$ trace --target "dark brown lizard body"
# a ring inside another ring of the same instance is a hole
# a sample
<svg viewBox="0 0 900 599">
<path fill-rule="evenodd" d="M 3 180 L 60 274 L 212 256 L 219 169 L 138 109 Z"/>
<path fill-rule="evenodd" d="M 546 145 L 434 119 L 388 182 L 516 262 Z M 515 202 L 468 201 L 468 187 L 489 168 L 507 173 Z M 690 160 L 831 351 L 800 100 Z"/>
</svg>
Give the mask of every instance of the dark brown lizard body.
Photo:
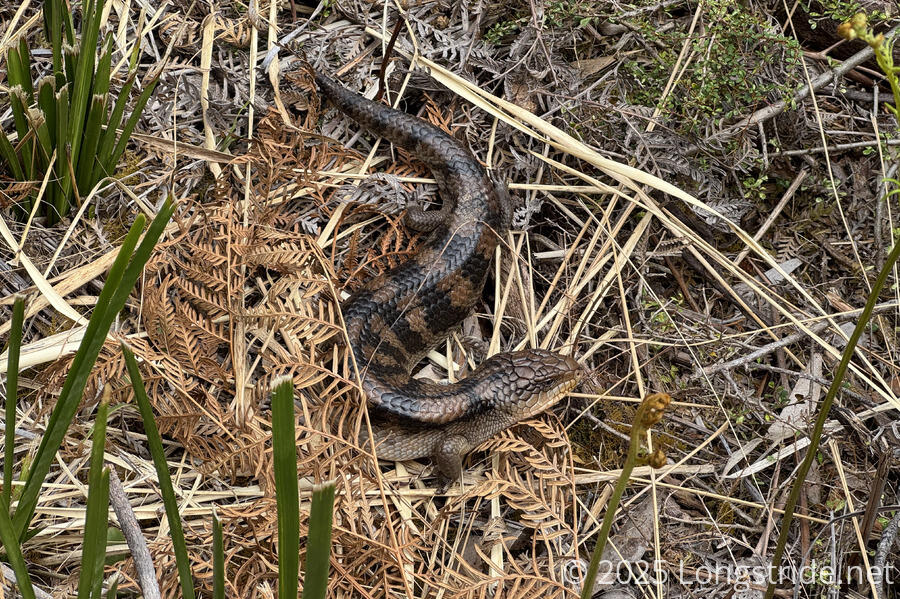
<svg viewBox="0 0 900 599">
<path fill-rule="evenodd" d="M 407 223 L 419 229 L 432 229 L 430 236 L 412 259 L 369 281 L 342 304 L 343 316 L 353 354 L 369 404 L 388 421 L 378 457 L 401 460 L 435 454 L 443 471 L 457 470 L 460 456 L 497 432 L 550 406 L 576 385 L 583 371 L 572 359 L 544 350 L 528 350 L 494 356 L 462 381 L 448 386 L 410 378 L 411 369 L 471 313 L 482 293 L 496 246 L 509 227 L 511 210 L 504 186 L 495 183 L 469 151 L 459 142 L 436 127 L 410 115 L 373 102 L 351 92 L 326 77 L 316 73 L 318 88 L 339 110 L 374 133 L 413 153 L 431 169 L 445 206 L 440 212 L 409 211 Z M 446 445 L 446 456 L 455 455 L 456 467 L 441 457 L 440 445 Z"/>
</svg>

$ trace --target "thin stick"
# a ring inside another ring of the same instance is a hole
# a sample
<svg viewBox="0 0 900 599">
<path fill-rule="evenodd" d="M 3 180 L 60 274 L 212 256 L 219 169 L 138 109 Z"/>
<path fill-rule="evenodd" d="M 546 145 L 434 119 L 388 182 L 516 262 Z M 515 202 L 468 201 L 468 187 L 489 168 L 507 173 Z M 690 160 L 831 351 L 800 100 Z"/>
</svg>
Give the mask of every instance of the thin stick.
<svg viewBox="0 0 900 599">
<path fill-rule="evenodd" d="M 862 50 L 858 52 L 832 70 L 826 71 L 813 79 L 806 85 L 796 92 L 790 102 L 792 106 L 808 97 L 812 92 L 820 89 L 853 69 L 872 57 L 874 53 L 871 47 L 867 46 Z M 782 113 L 788 107 L 788 102 L 782 100 L 757 111 L 745 119 L 719 133 L 716 137 L 724 138 L 757 124 L 768 120 Z M 885 34 L 885 38 L 890 38 L 900 31 L 900 26 L 896 26 Z"/>
<path fill-rule="evenodd" d="M 809 171 L 804 168 L 794 179 L 788 189 L 783 195 L 779 202 L 771 212 L 763 224 L 752 238 L 758 242 L 772 225 L 778 217 L 786 204 L 794 195 L 796 191 L 808 175 Z M 749 246 L 741 252 L 734 261 L 734 265 L 739 265 L 750 252 Z"/>
<path fill-rule="evenodd" d="M 109 489 L 109 499 L 118 519 L 119 525 L 133 558 L 139 585 L 145 599 L 160 599 L 161 595 L 152 558 L 139 525 L 121 482 L 114 468 L 110 468 Z"/>
<path fill-rule="evenodd" d="M 3 580 L 17 585 L 18 583 L 17 579 L 13 570 L 4 563 L 0 563 L 0 576 L 2 576 Z M 37 599 L 54 599 L 54 596 L 45 592 L 34 586 L 33 590 Z"/>
<path fill-rule="evenodd" d="M 828 323 L 820 323 L 810 327 L 808 331 L 801 331 L 788 336 L 768 344 L 750 353 L 730 361 L 710 365 L 696 371 L 693 376 L 697 378 L 724 371 L 730 370 L 753 361 L 776 350 L 799 341 L 807 337 L 812 333 L 817 333 L 827 328 Z"/>
</svg>

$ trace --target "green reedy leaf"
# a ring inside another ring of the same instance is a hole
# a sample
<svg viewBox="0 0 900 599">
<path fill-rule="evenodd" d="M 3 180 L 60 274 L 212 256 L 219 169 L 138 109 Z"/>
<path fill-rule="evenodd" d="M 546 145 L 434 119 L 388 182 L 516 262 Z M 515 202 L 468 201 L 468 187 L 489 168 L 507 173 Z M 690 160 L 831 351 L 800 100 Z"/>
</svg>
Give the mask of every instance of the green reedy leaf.
<svg viewBox="0 0 900 599">
<path fill-rule="evenodd" d="M 77 39 L 73 44 L 63 43 L 63 55 L 65 70 L 62 80 L 57 79 L 57 86 L 60 87 L 64 84 L 74 82 L 76 78 L 77 68 L 80 52 L 80 44 Z"/>
<path fill-rule="evenodd" d="M 15 87 L 20 87 L 23 92 L 22 101 L 27 107 L 31 104 L 33 97 L 33 88 L 29 69 L 20 56 L 20 51 L 12 47 L 7 51 L 7 78 L 10 88 Z"/>
<path fill-rule="evenodd" d="M 51 48 L 54 78 L 62 83 L 64 79 L 63 45 L 62 38 L 62 24 L 58 7 L 59 3 L 58 0 L 48 0 L 44 5 L 43 13 L 44 17 L 45 36 L 50 42 Z"/>
<path fill-rule="evenodd" d="M 110 391 L 108 385 L 104 387 L 101 401 L 98 407 L 94 426 L 88 483 L 88 495 L 81 567 L 77 595 L 79 599 L 88 599 L 92 596 L 100 599 L 99 591 L 103 578 L 103 568 L 107 542 L 109 494 L 109 469 L 104 467 L 103 462 Z"/>
<path fill-rule="evenodd" d="M 274 382 L 272 397 L 272 440 L 277 509 L 278 535 L 277 544 L 279 564 L 279 580 L 278 593 L 279 597 L 297 597 L 299 570 L 299 501 L 294 411 L 294 391 L 293 382 L 290 377 L 281 377 Z"/>
<path fill-rule="evenodd" d="M 5 132 L 0 129 L 0 155 L 10 168 L 15 179 L 21 181 L 26 179 L 22 166 L 11 142 Z"/>
<path fill-rule="evenodd" d="M 72 182 L 68 170 L 69 150 L 70 146 L 68 142 L 69 102 L 69 88 L 67 84 L 56 94 L 57 104 L 57 134 L 56 159 L 54 170 L 58 181 L 57 186 L 58 192 L 54 201 L 55 212 L 47 213 L 52 223 L 64 217 L 68 211 L 68 201 L 72 188 Z"/>
<path fill-rule="evenodd" d="M 101 58 L 97 65 L 93 86 L 93 94 L 105 96 L 109 93 L 110 85 L 113 42 L 112 35 L 108 35 L 104 41 Z"/>
<path fill-rule="evenodd" d="M 14 120 L 15 127 L 20 143 L 24 142 L 27 143 L 26 138 L 30 129 L 28 121 L 28 102 L 26 94 L 23 88 L 17 84 L 9 88 L 9 97 Z"/>
<path fill-rule="evenodd" d="M 123 307 L 153 248 L 163 231 L 175 208 L 175 203 L 167 199 L 146 232 L 140 245 L 135 249 L 146 219 L 141 213 L 137 216 L 120 249 L 117 257 L 110 269 L 106 281 L 97 301 L 83 338 L 49 419 L 23 490 L 14 518 L 15 533 L 20 538 L 24 538 L 33 515 L 40 489 L 77 409 L 90 373 L 113 321 Z"/>
<path fill-rule="evenodd" d="M 34 91 L 30 68 L 31 62 L 31 53 L 24 35 L 19 38 L 19 48 L 18 57 L 21 62 L 21 67 L 22 85 L 29 97 L 33 99 L 34 95 Z"/>
<path fill-rule="evenodd" d="M 133 44 L 129 59 L 129 73 L 135 73 L 140 55 L 141 41 L 144 34 L 145 15 L 144 11 L 147 9 L 143 8 L 140 17 L 141 17 L 138 21 L 139 25 L 135 35 L 135 43 Z"/>
<path fill-rule="evenodd" d="M 151 405 L 146 393 L 137 363 L 130 349 L 122 342 L 121 347 L 134 392 L 137 405 L 141 415 L 148 444 L 157 474 L 173 545 L 182 593 L 184 599 L 194 599 L 193 582 L 178 506 L 167 464 L 161 438 L 156 425 Z"/>
<path fill-rule="evenodd" d="M 54 74 L 58 77 L 63 76 L 63 68 L 62 51 L 64 43 L 73 45 L 75 40 L 72 16 L 64 0 L 45 0 L 43 7 L 43 24 L 45 36 L 50 43 L 53 56 Z M 61 86 L 65 81 L 59 81 Z"/>
<path fill-rule="evenodd" d="M 10 332 L 7 350 L 7 375 L 5 411 L 4 451 L 2 499 L 8 507 L 12 500 L 12 489 L 14 458 L 16 414 L 19 362 L 23 331 L 24 317 L 24 300 L 21 296 L 17 296 L 14 301 Z"/>
<path fill-rule="evenodd" d="M 101 135 L 101 139 L 97 152 L 97 161 L 94 168 L 93 178 L 96 182 L 103 177 L 111 175 L 115 168 L 115 163 L 110 164 L 110 157 L 115 146 L 117 132 L 128 101 L 130 92 L 136 78 L 136 72 L 132 72 L 126 80 L 117 98 L 107 123 Z"/>
<path fill-rule="evenodd" d="M 54 0 L 61 8 L 60 13 L 63 26 L 63 32 L 65 35 L 65 41 L 73 45 L 76 40 L 73 17 L 72 13 L 69 9 L 65 0 Z"/>
<path fill-rule="evenodd" d="M 142 113 L 158 81 L 158 77 L 153 79 L 140 95 L 133 111 L 126 122 L 115 146 L 112 153 L 104 163 L 107 172 L 113 172 L 118 161 L 125 149 L 136 124 Z"/>
<path fill-rule="evenodd" d="M 309 519 L 309 530 L 307 542 L 307 551 L 304 575 L 303 599 L 324 599 L 326 595 L 330 563 L 331 539 L 335 490 L 335 481 L 330 481 L 314 487 Z"/>
<path fill-rule="evenodd" d="M 18 137 L 18 147 L 22 160 L 23 168 L 26 179 L 30 180 L 35 178 L 35 168 L 33 152 L 35 146 L 28 121 L 28 114 L 25 102 L 25 93 L 20 86 L 16 86 L 9 89 L 10 108 L 13 114 L 15 127 Z"/>
<path fill-rule="evenodd" d="M 98 94 L 93 96 L 90 110 L 84 133 L 84 140 L 82 144 L 82 152 L 76 172 L 78 192 L 83 196 L 88 193 L 96 182 L 92 177 L 97 156 L 96 152 L 100 137 L 101 121 L 106 112 L 105 96 Z"/>
<path fill-rule="evenodd" d="M 213 509 L 213 551 L 213 599 L 225 599 L 225 578 L 223 532 L 221 523 Z"/>
<path fill-rule="evenodd" d="M 9 514 L 9 505 L 0 495 L 0 541 L 6 553 L 5 561 L 9 563 L 15 573 L 19 590 L 24 599 L 35 599 L 35 593 L 24 559 L 21 546 Z"/>
<path fill-rule="evenodd" d="M 42 151 L 44 160 L 41 164 L 46 164 L 53 150 L 53 145 L 47 122 L 43 111 L 36 109 L 29 109 L 27 116 L 28 118 L 29 126 L 38 140 Z"/>
<path fill-rule="evenodd" d="M 100 24 L 103 8 L 103 0 L 86 0 L 81 35 L 81 50 L 79 54 L 71 97 L 68 138 L 71 145 L 71 157 L 72 163 L 77 164 L 83 139 L 83 128 L 86 120 L 89 101 L 93 84 Z"/>
<path fill-rule="evenodd" d="M 57 103 L 55 89 L 55 78 L 48 76 L 42 78 L 38 83 L 38 94 L 37 101 L 38 107 L 43 113 L 47 123 L 48 128 L 51 134 L 52 140 L 54 147 L 57 142 Z"/>
<path fill-rule="evenodd" d="M 47 0 L 42 7 L 42 20 L 43 32 L 46 39 L 52 43 L 53 39 L 54 19 L 54 9 L 56 8 L 57 4 L 56 0 Z M 56 22 L 59 22 L 57 18 Z"/>
</svg>

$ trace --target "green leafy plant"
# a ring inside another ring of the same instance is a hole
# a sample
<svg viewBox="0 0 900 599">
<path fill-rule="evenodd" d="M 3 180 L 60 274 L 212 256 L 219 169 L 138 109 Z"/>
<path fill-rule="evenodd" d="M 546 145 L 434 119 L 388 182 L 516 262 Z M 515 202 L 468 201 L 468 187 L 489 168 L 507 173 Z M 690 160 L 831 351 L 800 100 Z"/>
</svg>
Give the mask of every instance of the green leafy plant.
<svg viewBox="0 0 900 599">
<path fill-rule="evenodd" d="M 119 251 L 117 258 L 112 265 L 68 374 L 65 380 L 28 474 L 13 520 L 15 535 L 20 541 L 24 541 L 36 506 L 41 487 L 80 403 L 88 378 L 112 323 L 123 307 L 145 265 L 156 242 L 162 233 L 174 210 L 174 202 L 167 200 L 145 233 L 142 242 L 138 245 L 146 220 L 142 213 L 137 216 Z"/>
<path fill-rule="evenodd" d="M 524 19 L 517 19 L 498 22 L 491 26 L 484 35 L 484 41 L 489 44 L 496 45 L 500 44 L 507 38 L 518 33 L 521 28 L 521 24 Z"/>
<path fill-rule="evenodd" d="M 800 4 L 809 16 L 809 24 L 811 29 L 815 29 L 823 19 L 840 22 L 848 20 L 861 9 L 860 3 L 856 0 L 805 0 Z"/>
<path fill-rule="evenodd" d="M 88 478 L 88 497 L 86 510 L 85 531 L 80 574 L 77 595 L 78 599 L 101 599 L 104 560 L 106 556 L 109 498 L 109 468 L 103 466 L 107 419 L 110 394 L 109 387 L 105 386 L 98 408 L 94 428 L 90 467 Z"/>
<path fill-rule="evenodd" d="M 123 307 L 155 244 L 175 209 L 172 200 L 166 202 L 145 233 L 146 217 L 138 215 L 123 243 L 107 277 L 82 340 L 48 423 L 41 443 L 28 470 L 25 484 L 15 513 L 10 513 L 10 487 L 13 474 L 13 447 L 17 393 L 16 384 L 24 315 L 24 304 L 21 298 L 15 300 L 7 359 L 8 382 L 14 383 L 7 386 L 3 491 L 0 495 L 0 541 L 16 576 L 19 592 L 27 599 L 36 597 L 22 551 L 42 485 L 81 400 L 86 382 L 113 321 Z M 101 597 L 102 571 L 106 554 L 109 472 L 102 464 L 108 397 L 107 393 L 98 410 L 91 461 L 82 571 L 78 593 L 79 598 Z"/>
<path fill-rule="evenodd" d="M 2 499 L 8 507 L 12 502 L 12 483 L 13 477 L 16 407 L 18 391 L 18 371 L 24 319 L 24 299 L 20 296 L 15 299 L 13 309 L 7 354 L 8 358 L 5 409 L 5 415 L 6 427 L 4 435 L 4 455 L 2 489 Z"/>
<path fill-rule="evenodd" d="M 52 51 L 52 74 L 32 82 L 31 54 L 24 36 L 7 50 L 8 98 L 14 122 L 15 138 L 0 129 L 0 160 L 13 178 L 22 181 L 47 181 L 42 198 L 35 190 L 23 201 L 21 213 L 27 215 L 36 210 L 52 224 L 62 218 L 88 194 L 101 179 L 112 174 L 157 82 L 155 77 L 143 89 L 129 117 L 122 122 L 130 94 L 136 80 L 139 43 L 134 44 L 128 77 L 114 101 L 110 93 L 113 41 L 110 35 L 102 43 L 98 59 L 97 49 L 105 0 L 83 0 L 81 37 L 76 38 L 72 16 L 63 0 L 48 0 L 43 7 L 43 28 Z"/>
<path fill-rule="evenodd" d="M 868 19 L 865 13 L 859 12 L 851 20 L 841 24 L 838 29 L 838 34 L 848 40 L 860 39 L 868 44 L 873 49 L 878 66 L 885 75 L 891 88 L 895 105 L 885 104 L 886 109 L 900 122 L 900 113 L 897 108 L 900 104 L 900 67 L 895 66 L 893 54 L 894 39 L 886 38 L 883 33 L 876 34 L 868 28 Z"/>
<path fill-rule="evenodd" d="M 195 597 L 189 559 L 176 497 L 168 468 L 160 434 L 154 418 L 150 401 L 145 389 L 133 352 L 123 343 L 121 347 L 138 408 L 140 412 L 151 455 L 158 478 L 167 520 L 170 530 L 182 594 L 185 599 L 191 599 Z"/>
<path fill-rule="evenodd" d="M 299 500 L 294 427 L 293 384 L 289 376 L 274 381 L 272 398 L 272 436 L 278 522 L 279 597 L 296 597 L 298 589 L 299 561 Z M 328 580 L 335 482 L 314 486 L 310 510 L 304 582 L 302 599 L 324 599 Z"/>
<path fill-rule="evenodd" d="M 769 103 L 771 97 L 791 98 L 796 88 L 793 67 L 799 65 L 802 53 L 798 42 L 776 30 L 768 22 L 765 14 L 754 11 L 751 5 L 733 0 L 710 0 L 702 4 L 700 20 L 704 30 L 689 37 L 686 29 L 677 27 L 667 31 L 660 31 L 656 23 L 648 19 L 628 20 L 639 26 L 639 31 L 644 39 L 663 48 L 650 59 L 642 53 L 624 63 L 623 73 L 630 79 L 630 101 L 648 106 L 657 106 L 674 69 L 680 73 L 660 108 L 671 115 L 683 132 L 692 135 L 702 134 L 712 122 L 717 126 L 743 116 L 747 110 Z M 767 65 L 780 64 L 788 77 L 774 79 L 766 71 Z M 681 63 L 679 50 L 686 44 L 690 46 L 692 59 Z"/>
</svg>

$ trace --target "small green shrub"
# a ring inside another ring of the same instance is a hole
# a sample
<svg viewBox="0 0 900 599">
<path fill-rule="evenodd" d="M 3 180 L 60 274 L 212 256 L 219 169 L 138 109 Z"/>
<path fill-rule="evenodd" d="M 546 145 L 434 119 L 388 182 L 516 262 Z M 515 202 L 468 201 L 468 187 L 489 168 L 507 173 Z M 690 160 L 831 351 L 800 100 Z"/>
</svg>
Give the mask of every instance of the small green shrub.
<svg viewBox="0 0 900 599">
<path fill-rule="evenodd" d="M 139 42 L 136 42 L 127 79 L 115 99 L 110 94 L 113 39 L 109 36 L 102 42 L 98 59 L 98 42 L 105 0 L 84 0 L 81 36 L 76 37 L 72 16 L 63 0 L 48 0 L 43 7 L 44 34 L 52 49 L 52 73 L 33 82 L 31 54 L 24 36 L 7 51 L 8 99 L 13 116 L 15 138 L 0 129 L 0 162 L 14 180 L 34 182 L 34 189 L 21 206 L 20 214 L 27 217 L 35 207 L 34 202 L 41 200 L 38 212 L 52 225 L 61 219 L 87 195 L 100 180 L 113 173 L 157 80 L 153 79 L 142 91 L 130 116 L 123 123 L 123 117 L 137 73 L 136 64 Z M 48 178 L 43 195 L 39 197 L 39 183 Z"/>
<path fill-rule="evenodd" d="M 643 58 L 626 62 L 624 72 L 632 78 L 630 102 L 647 106 L 656 106 L 674 68 L 684 69 L 662 107 L 673 116 L 686 134 L 702 134 L 709 124 L 736 118 L 776 99 L 791 97 L 799 82 L 789 75 L 798 71 L 801 52 L 796 40 L 786 38 L 762 17 L 736 0 L 709 0 L 703 7 L 702 22 L 688 42 L 691 46 L 690 60 L 678 63 L 679 53 L 686 40 L 687 30 L 677 27 L 661 34 L 654 21 L 630 21 L 640 25 L 644 38 L 665 48 L 657 53 L 654 59 Z"/>
</svg>

